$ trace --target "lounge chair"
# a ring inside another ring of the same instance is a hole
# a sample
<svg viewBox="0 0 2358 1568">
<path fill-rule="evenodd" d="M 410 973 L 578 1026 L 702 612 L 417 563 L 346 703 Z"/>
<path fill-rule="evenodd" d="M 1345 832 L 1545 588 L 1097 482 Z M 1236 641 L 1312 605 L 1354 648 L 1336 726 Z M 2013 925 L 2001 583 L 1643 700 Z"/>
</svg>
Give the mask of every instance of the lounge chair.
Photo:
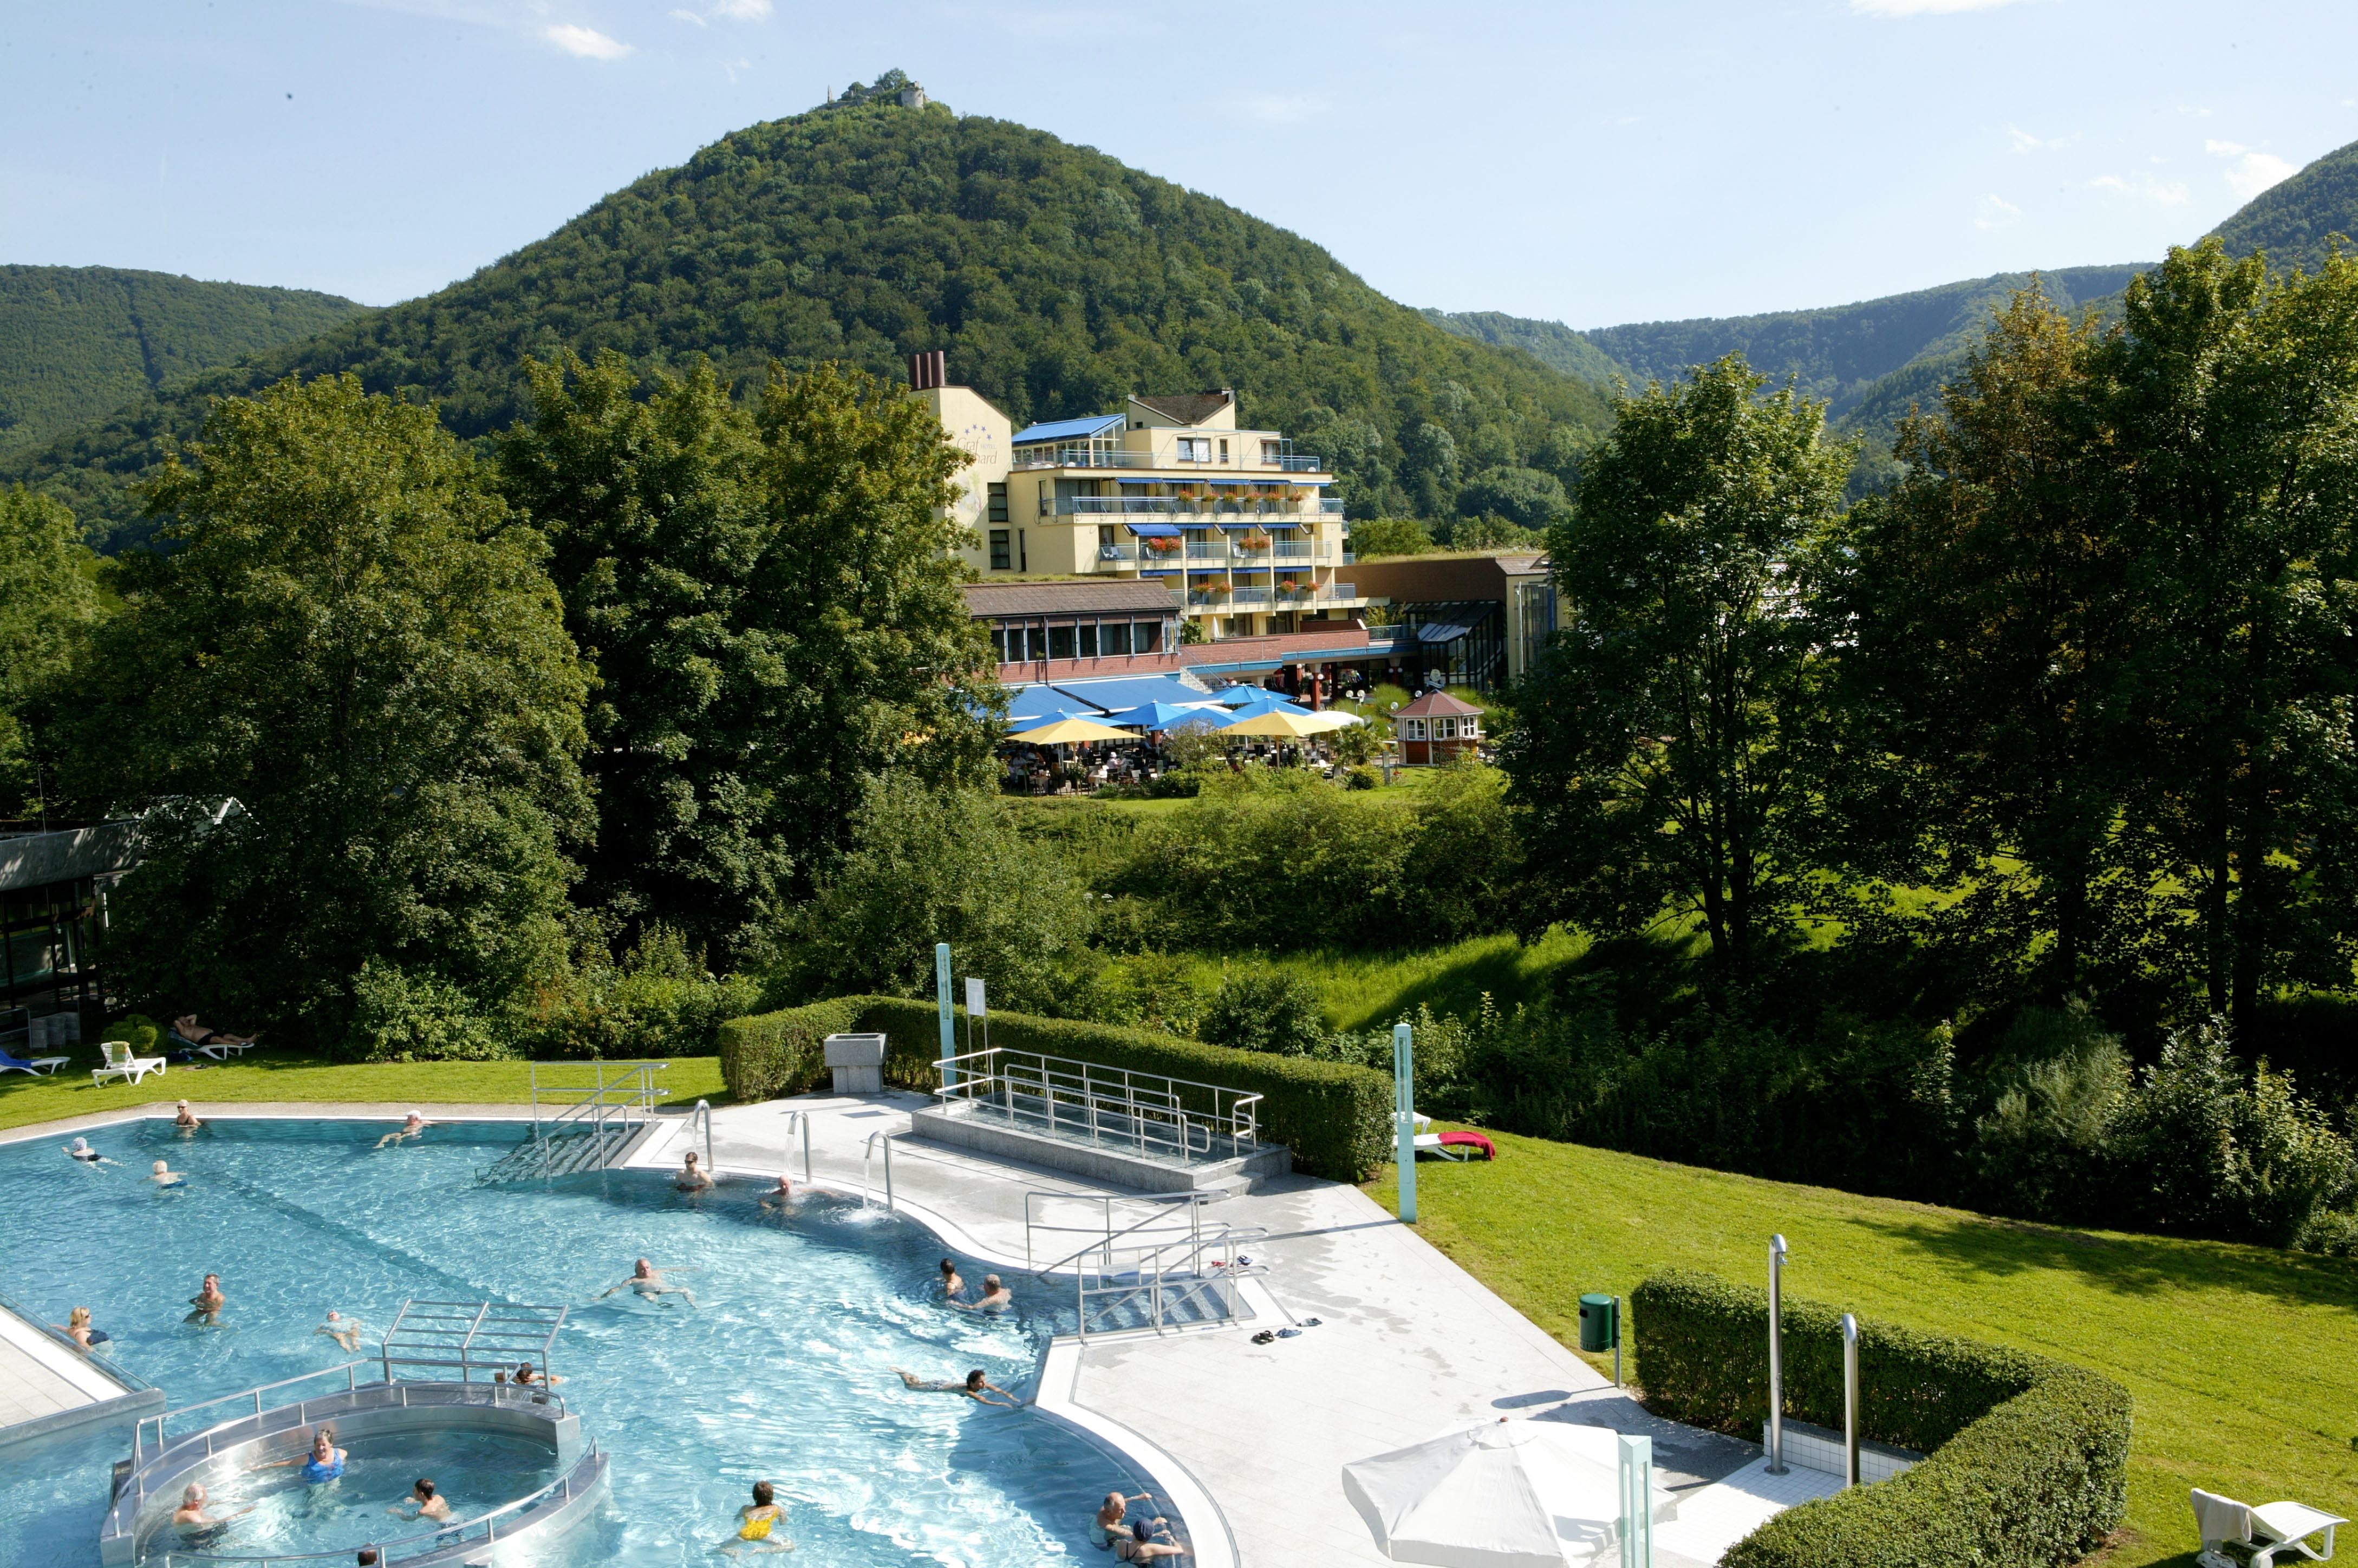
<svg viewBox="0 0 2358 1568">
<path fill-rule="evenodd" d="M 172 1042 L 191 1053 L 222 1061 L 251 1048 L 260 1036 L 240 1036 L 212 1030 L 201 1024 L 194 1014 L 175 1018 L 168 1032 Z"/>
<path fill-rule="evenodd" d="M 0 1073 L 14 1071 L 22 1072 L 31 1076 L 45 1076 L 42 1063 L 53 1064 L 48 1071 L 54 1071 L 53 1065 L 66 1059 L 59 1057 L 49 1057 L 31 1060 L 21 1060 L 0 1048 Z"/>
<path fill-rule="evenodd" d="M 1477 1132 L 1459 1130 L 1434 1134 L 1421 1134 L 1414 1137 L 1413 1145 L 1417 1152 L 1430 1152 L 1453 1161 L 1465 1162 L 1477 1152 L 1486 1160 L 1496 1159 L 1496 1148 L 1487 1137 Z"/>
<path fill-rule="evenodd" d="M 2279 1501 L 2255 1508 L 2194 1487 L 2190 1497 L 2203 1544 L 2196 1561 L 2207 1568 L 2273 1568 L 2278 1558 L 2320 1562 L 2332 1558 L 2334 1528 L 2348 1520 L 2297 1502 Z M 2314 1551 L 2306 1544 L 2309 1536 L 2322 1535 L 2322 1551 Z"/>
<path fill-rule="evenodd" d="M 136 1085 L 148 1072 L 164 1075 L 168 1065 L 165 1057 L 136 1058 L 127 1042 L 109 1041 L 103 1043 L 101 1047 L 105 1065 L 93 1070 L 93 1087 L 101 1087 L 111 1078 L 124 1078 Z"/>
</svg>

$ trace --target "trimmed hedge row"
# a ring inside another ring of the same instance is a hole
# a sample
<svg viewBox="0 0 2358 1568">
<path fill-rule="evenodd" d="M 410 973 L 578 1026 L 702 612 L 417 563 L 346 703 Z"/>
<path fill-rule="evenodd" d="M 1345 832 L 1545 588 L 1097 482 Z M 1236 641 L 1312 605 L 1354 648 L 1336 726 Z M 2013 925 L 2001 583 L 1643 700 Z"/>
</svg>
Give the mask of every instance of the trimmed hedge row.
<svg viewBox="0 0 2358 1568">
<path fill-rule="evenodd" d="M 2131 1400 L 2125 1389 L 2094 1372 L 2010 1349 L 1880 1325 L 1860 1325 L 1861 1435 L 1928 1453 L 1928 1459 L 1895 1479 L 1783 1511 L 1725 1555 L 1722 1568 L 2049 1568 L 2091 1552 L 2124 1517 Z M 1757 1438 L 1766 1417 L 1767 1293 L 1694 1272 L 1672 1271 L 1647 1280 L 1630 1296 L 1648 1406 L 1666 1417 Z M 1787 1416 L 1839 1429 L 1843 1423 L 1841 1316 L 1834 1308 L 1789 1299 L 1783 1307 Z"/>
<path fill-rule="evenodd" d="M 1264 1136 L 1290 1146 L 1296 1169 L 1332 1180 L 1357 1182 L 1371 1175 L 1390 1153 L 1392 1085 L 1384 1075 L 1356 1065 L 1240 1051 L 1146 1030 L 995 1011 L 989 1018 L 991 1044 L 1212 1084 L 1264 1096 L 1258 1115 Z M 886 1034 L 885 1079 L 900 1087 L 932 1088 L 938 1044 L 938 1014 L 933 1003 L 909 999 L 868 996 L 841 998 L 729 1022 L 720 1027 L 721 1071 L 735 1097 L 754 1100 L 817 1087 L 824 1076 L 819 1044 L 827 1033 L 854 1031 Z M 960 1050 L 964 1049 L 963 1009 L 956 1011 Z M 1197 1109 L 1212 1109 L 1206 1096 Z"/>
</svg>

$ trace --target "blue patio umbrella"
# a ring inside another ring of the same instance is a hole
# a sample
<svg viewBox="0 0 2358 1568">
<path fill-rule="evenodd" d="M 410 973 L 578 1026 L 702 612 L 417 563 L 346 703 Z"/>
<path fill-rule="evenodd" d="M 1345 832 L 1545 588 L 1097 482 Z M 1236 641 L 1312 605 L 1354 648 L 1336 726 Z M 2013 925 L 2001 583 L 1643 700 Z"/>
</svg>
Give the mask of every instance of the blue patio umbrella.
<svg viewBox="0 0 2358 1568">
<path fill-rule="evenodd" d="M 1209 718 L 1225 721 L 1228 716 L 1217 708 L 1185 707 L 1153 701 L 1109 715 L 1102 721 L 1112 725 L 1152 731 L 1168 730 L 1190 720 Z"/>
<path fill-rule="evenodd" d="M 1282 694 L 1257 687 L 1238 686 L 1227 688 L 1216 695 L 1220 703 L 1238 717 L 1250 717 L 1270 711 L 1282 710 L 1305 714 L 1308 710 L 1293 703 Z"/>
</svg>

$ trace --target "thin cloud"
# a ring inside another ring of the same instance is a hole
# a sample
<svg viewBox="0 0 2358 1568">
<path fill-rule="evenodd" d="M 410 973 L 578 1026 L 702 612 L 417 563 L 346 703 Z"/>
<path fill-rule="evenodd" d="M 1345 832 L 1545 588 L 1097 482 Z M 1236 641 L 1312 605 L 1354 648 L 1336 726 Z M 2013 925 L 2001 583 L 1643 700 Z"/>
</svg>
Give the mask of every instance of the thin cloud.
<svg viewBox="0 0 2358 1568">
<path fill-rule="evenodd" d="M 2184 182 L 2161 180 L 2149 174 L 2141 173 L 2132 177 L 2111 175 L 2101 176 L 2089 182 L 2092 188 L 2140 198 L 2165 206 L 2185 205 L 2190 199 L 2190 191 Z"/>
<path fill-rule="evenodd" d="M 1995 194 L 1988 194 L 1983 200 L 1980 216 L 1975 219 L 1975 227 L 1985 232 L 2011 226 L 2022 217 L 2022 209 Z"/>
<path fill-rule="evenodd" d="M 1854 14 L 1888 18 L 1955 14 L 1993 9 L 2017 3 L 2017 0 L 1851 0 Z"/>
<path fill-rule="evenodd" d="M 695 25 L 700 27 L 706 27 L 709 26 L 703 16 L 694 12 L 683 9 L 672 9 L 667 14 L 672 19 Z"/>
<path fill-rule="evenodd" d="M 758 21 L 767 18 L 773 11 L 773 0 L 715 0 L 710 9 L 713 16 L 741 21 Z"/>
<path fill-rule="evenodd" d="M 543 37 L 564 51 L 576 57 L 603 60 L 620 59 L 633 52 L 633 47 L 594 29 L 572 24 L 553 24 L 543 28 Z"/>
<path fill-rule="evenodd" d="M 2252 150 L 2244 145 L 2225 140 L 2205 139 L 2205 151 L 2211 155 L 2230 159 L 2233 165 L 2222 176 L 2233 194 L 2246 201 L 2297 173 L 2299 167 L 2273 154 Z"/>
</svg>

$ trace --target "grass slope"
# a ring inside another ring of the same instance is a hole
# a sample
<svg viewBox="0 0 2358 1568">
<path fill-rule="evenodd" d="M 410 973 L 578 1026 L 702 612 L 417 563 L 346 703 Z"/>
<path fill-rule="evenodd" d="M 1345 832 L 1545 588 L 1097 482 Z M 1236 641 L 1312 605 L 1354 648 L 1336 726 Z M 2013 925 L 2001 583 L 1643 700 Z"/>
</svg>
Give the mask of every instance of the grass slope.
<svg viewBox="0 0 2358 1568">
<path fill-rule="evenodd" d="M 104 267 L 0 265 L 0 454 L 25 451 L 151 395 L 175 379 L 314 335 L 368 308 L 348 299 L 309 291 L 202 281 L 160 273 Z"/>
<path fill-rule="evenodd" d="M 88 1070 L 99 1061 L 95 1050 L 81 1049 L 72 1067 L 43 1078 L 15 1074 L 0 1076 L 0 1130 L 68 1117 L 115 1111 L 186 1098 L 197 1102 L 452 1103 L 527 1103 L 532 1099 L 532 1064 L 520 1061 L 341 1065 L 297 1052 L 256 1051 L 225 1065 L 204 1064 L 200 1071 L 177 1065 L 134 1086 L 118 1081 L 94 1088 Z M 699 1097 L 720 1104 L 727 1096 L 715 1056 L 675 1058 L 662 1078 L 672 1102 L 690 1106 Z"/>
<path fill-rule="evenodd" d="M 1403 432 L 1429 420 L 1449 431 L 1459 452 L 1486 463 L 1523 461 L 1559 423 L 1600 427 L 1608 415 L 1596 392 L 1515 352 L 1455 337 L 1378 293 L 1309 241 L 1097 153 L 1008 122 L 882 104 L 814 113 L 733 132 L 679 167 L 649 174 L 546 237 L 460 282 L 168 390 L 159 400 L 0 465 L 0 481 L 24 479 L 68 502 L 94 535 L 120 544 L 142 536 L 125 487 L 158 459 L 166 439 L 196 435 L 210 398 L 248 393 L 286 375 L 351 371 L 373 390 L 438 402 L 450 427 L 470 438 L 507 425 L 525 410 L 524 357 L 611 348 L 654 365 L 708 356 L 741 387 L 774 360 L 796 369 L 832 360 L 897 376 L 906 352 L 944 349 L 953 380 L 971 384 L 1022 425 L 1032 419 L 1116 409 L 1126 394 L 1236 387 L 1247 422 L 1284 428 L 1344 468 L 1355 503 L 1395 514 L 1412 503 Z"/>
<path fill-rule="evenodd" d="M 2255 1247 L 2030 1226 L 1947 1209 L 1679 1166 L 1591 1148 L 1494 1134 L 1501 1152 L 1496 1164 L 1419 1164 L 1420 1233 L 1561 1341 L 1577 1345 L 1577 1296 L 1591 1290 L 1626 1295 L 1647 1275 L 1671 1266 L 1705 1269 L 1739 1282 L 1763 1281 L 1767 1238 L 1782 1231 L 1792 1247 L 1788 1290 L 1870 1318 L 2022 1347 L 2099 1370 L 2128 1386 L 2136 1400 L 2127 1536 L 2107 1560 L 2119 1565 L 2189 1562 L 2197 1544 L 2186 1489 L 2196 1485 L 2257 1503 L 2288 1497 L 2358 1517 L 2358 1265 Z M 1644 1324 L 1634 1322 L 1632 1377 L 1643 1381 Z M 1397 1179 L 1389 1170 L 1367 1189 L 1391 1208 Z"/>
</svg>

